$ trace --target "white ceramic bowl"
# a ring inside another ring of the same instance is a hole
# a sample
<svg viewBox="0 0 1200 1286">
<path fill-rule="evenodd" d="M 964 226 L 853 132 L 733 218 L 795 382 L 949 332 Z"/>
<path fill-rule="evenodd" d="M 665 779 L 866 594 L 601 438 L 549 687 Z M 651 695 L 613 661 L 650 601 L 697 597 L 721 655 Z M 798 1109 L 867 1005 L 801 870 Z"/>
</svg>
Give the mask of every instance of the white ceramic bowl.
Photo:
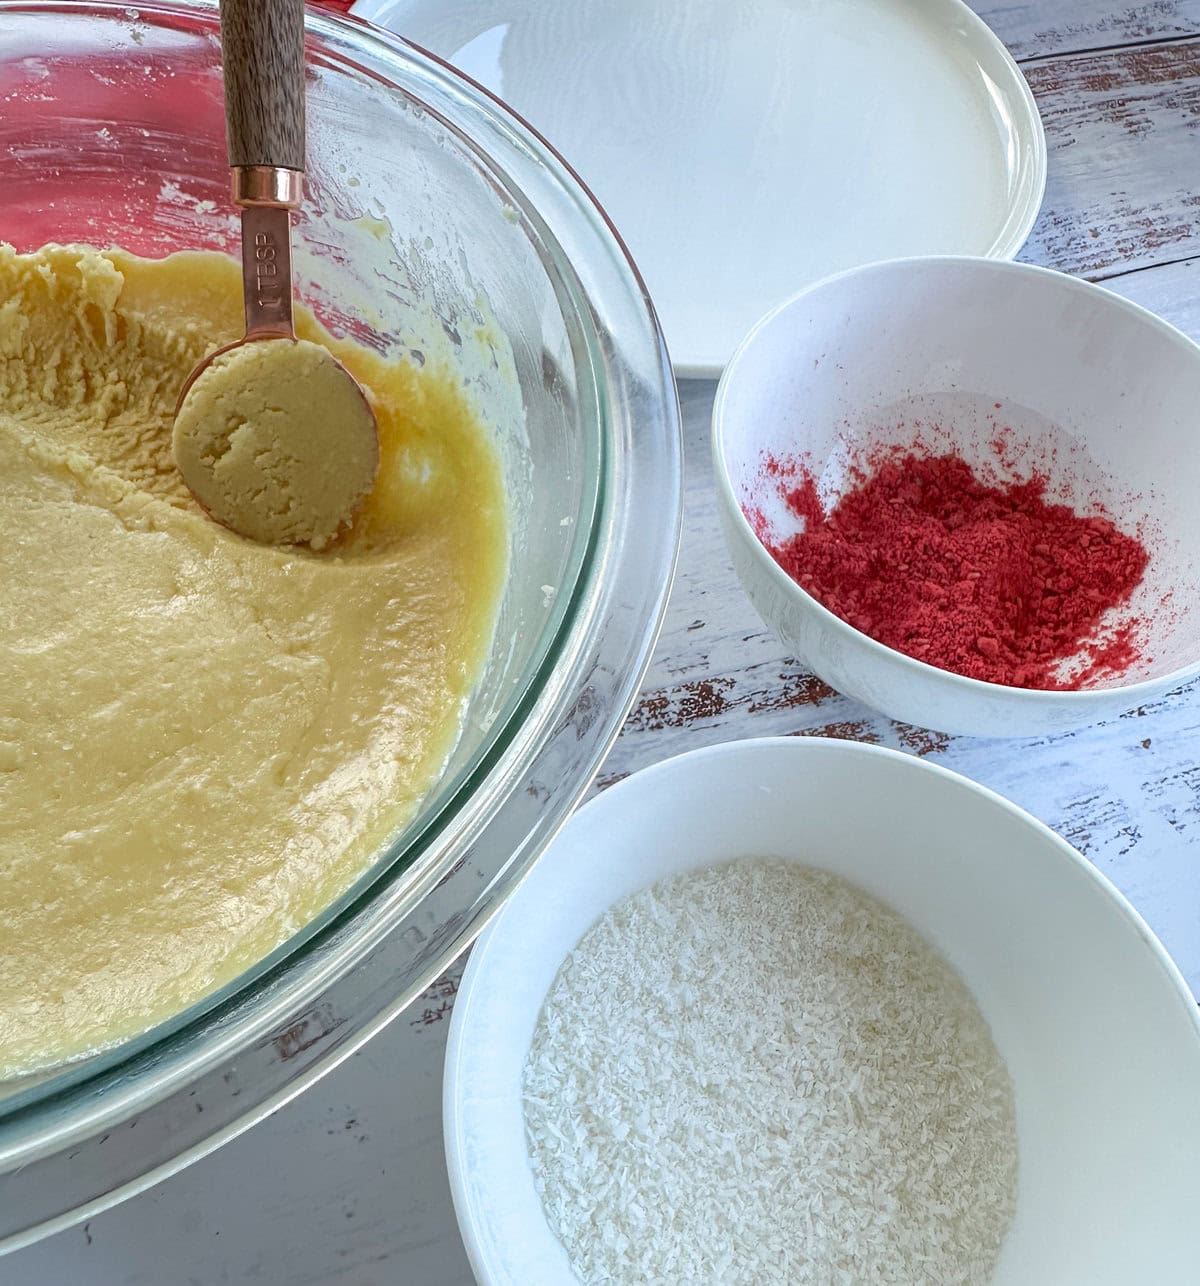
<svg viewBox="0 0 1200 1286">
<path fill-rule="evenodd" d="M 1133 708 L 1200 673 L 1200 563 L 1192 556 L 1200 536 L 1200 456 L 1194 443 L 1200 394 L 1200 348 L 1168 323 L 1100 287 L 1035 266 L 970 258 L 934 257 L 879 262 L 829 278 L 784 302 L 749 333 L 726 370 L 713 405 L 713 457 L 723 521 L 735 567 L 756 608 L 796 654 L 831 685 L 896 719 L 957 734 L 1032 735 L 1078 726 Z M 997 463 L 990 446 L 998 427 L 1007 428 L 1016 477 L 1036 468 L 1048 474 L 1050 495 L 1085 509 L 1099 499 L 1127 531 L 1142 523 L 1152 560 L 1130 608 L 1150 622 L 1141 664 L 1080 691 L 1026 690 L 969 679 L 907 657 L 869 638 L 823 607 L 780 568 L 757 537 L 743 507 L 759 510 L 775 534 L 788 535 L 797 525 L 778 497 L 778 482 L 763 473 L 764 454 L 805 459 L 826 502 L 845 489 L 847 452 L 920 439 L 932 450 L 955 448 L 977 467 Z"/>
<path fill-rule="evenodd" d="M 563 1286 L 572 1279 L 564 1253 L 545 1222 L 527 1157 L 521 1100 L 521 1072 L 542 1002 L 564 957 L 613 902 L 672 873 L 744 855 L 801 860 L 849 878 L 900 911 L 949 959 L 971 989 L 1013 1076 L 1020 1152 L 1017 1209 L 995 1276 L 995 1286 L 1128 1286 L 1131 1282 L 1176 1283 L 1194 1280 L 1200 1245 L 1194 1214 L 1200 1183 L 1200 1021 L 1186 984 L 1144 922 L 1113 886 L 1061 838 L 1011 803 L 949 771 L 900 753 L 848 742 L 787 738 L 736 742 L 694 752 L 648 769 L 611 788 L 576 814 L 473 951 L 453 1013 L 445 1076 L 446 1147 L 455 1211 L 480 1286 Z"/>
</svg>

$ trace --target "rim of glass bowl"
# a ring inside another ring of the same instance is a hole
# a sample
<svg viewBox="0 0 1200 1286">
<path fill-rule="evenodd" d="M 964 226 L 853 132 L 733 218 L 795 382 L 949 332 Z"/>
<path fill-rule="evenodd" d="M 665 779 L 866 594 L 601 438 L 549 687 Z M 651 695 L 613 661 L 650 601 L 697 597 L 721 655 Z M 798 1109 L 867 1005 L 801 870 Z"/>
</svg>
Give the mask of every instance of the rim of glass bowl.
<svg viewBox="0 0 1200 1286">
<path fill-rule="evenodd" d="M 634 700 L 661 625 L 676 557 L 681 516 L 681 431 L 669 357 L 643 282 L 610 220 L 568 165 L 530 126 L 492 95 L 429 53 L 351 17 L 309 11 L 305 21 L 323 62 L 414 95 L 521 207 L 573 305 L 591 373 L 597 477 L 590 530 L 576 538 L 574 589 L 545 629 L 537 666 L 432 814 L 398 839 L 333 907 L 264 962 L 170 1023 L 13 1096 L 0 1114 L 0 1247 L 10 1249 L 80 1220 L 181 1168 L 283 1104 L 393 1018 L 476 937 L 584 794 Z M 192 14 L 216 21 L 216 0 L 147 3 L 0 0 L 0 14 L 75 14 L 131 20 Z"/>
</svg>

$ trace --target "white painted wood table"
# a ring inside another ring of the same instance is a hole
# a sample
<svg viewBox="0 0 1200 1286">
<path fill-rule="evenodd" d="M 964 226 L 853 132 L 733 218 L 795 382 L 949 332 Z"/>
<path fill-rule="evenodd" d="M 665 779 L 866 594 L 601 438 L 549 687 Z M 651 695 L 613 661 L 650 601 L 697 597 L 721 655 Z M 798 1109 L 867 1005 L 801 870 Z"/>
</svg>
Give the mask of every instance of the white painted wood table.
<svg viewBox="0 0 1200 1286">
<path fill-rule="evenodd" d="M 470 1286 L 471 1276 L 455 1227 L 441 1151 L 440 1080 L 446 1030 L 461 963 L 369 1046 L 290 1105 L 212 1156 L 121 1207 L 0 1262 L 2 1286 L 214 1286 L 218 1283 Z M 718 529 L 706 444 L 713 385 L 683 387 L 686 441 L 686 517 L 680 570 L 665 628 L 645 690 L 600 778 L 599 787 L 660 758 L 716 741 L 770 734 L 819 734 L 859 738 L 930 756 L 1008 795 L 1075 843 L 1132 899 L 1177 960 L 1194 991 L 1200 988 L 1200 687 L 1194 685 L 1124 718 L 1076 734 L 1025 742 L 951 739 L 891 723 L 824 688 L 767 635 L 733 577 Z M 1200 0 L 977 0 L 976 7 L 1021 60 L 1045 119 L 1051 156 L 1045 208 L 1022 257 L 1105 282 L 1200 338 Z"/>
</svg>

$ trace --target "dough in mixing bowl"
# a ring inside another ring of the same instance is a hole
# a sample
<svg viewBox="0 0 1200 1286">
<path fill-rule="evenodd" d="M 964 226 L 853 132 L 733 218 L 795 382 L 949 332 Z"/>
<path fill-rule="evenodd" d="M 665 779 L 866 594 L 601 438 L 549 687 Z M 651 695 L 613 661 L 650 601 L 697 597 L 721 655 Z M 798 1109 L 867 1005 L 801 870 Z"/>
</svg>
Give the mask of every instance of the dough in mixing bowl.
<svg viewBox="0 0 1200 1286">
<path fill-rule="evenodd" d="M 203 354 L 239 335 L 241 276 L 232 259 L 194 252 L 155 262 L 73 246 L 20 255 L 0 247 L 0 1024 L 0 1076 L 56 1061 L 139 1033 L 234 978 L 326 907 L 360 874 L 438 776 L 458 733 L 463 705 L 488 652 L 507 559 L 506 509 L 497 451 L 451 371 L 387 361 L 351 342 L 332 342 L 307 314 L 296 319 L 301 336 L 328 345 L 371 394 L 379 421 L 381 464 L 377 483 L 350 531 L 324 553 L 254 544 L 208 519 L 182 483 L 171 456 L 172 415 L 181 384 Z"/>
</svg>

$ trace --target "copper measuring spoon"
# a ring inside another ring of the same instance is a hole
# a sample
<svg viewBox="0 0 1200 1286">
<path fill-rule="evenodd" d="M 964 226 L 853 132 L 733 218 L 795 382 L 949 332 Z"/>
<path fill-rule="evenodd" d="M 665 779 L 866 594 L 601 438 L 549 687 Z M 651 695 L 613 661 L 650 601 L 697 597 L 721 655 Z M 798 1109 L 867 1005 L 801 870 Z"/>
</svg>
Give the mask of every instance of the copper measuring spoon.
<svg viewBox="0 0 1200 1286">
<path fill-rule="evenodd" d="M 377 425 L 369 400 L 353 377 L 323 346 L 295 338 L 293 313 L 290 213 L 302 204 L 305 145 L 303 0 L 220 0 L 228 152 L 234 203 L 241 208 L 242 271 L 245 308 L 245 337 L 210 354 L 189 376 L 177 402 L 173 445 L 177 467 L 198 501 L 215 519 L 243 535 L 269 543 L 304 543 L 320 549 L 348 523 L 374 483 L 379 457 Z"/>
</svg>

